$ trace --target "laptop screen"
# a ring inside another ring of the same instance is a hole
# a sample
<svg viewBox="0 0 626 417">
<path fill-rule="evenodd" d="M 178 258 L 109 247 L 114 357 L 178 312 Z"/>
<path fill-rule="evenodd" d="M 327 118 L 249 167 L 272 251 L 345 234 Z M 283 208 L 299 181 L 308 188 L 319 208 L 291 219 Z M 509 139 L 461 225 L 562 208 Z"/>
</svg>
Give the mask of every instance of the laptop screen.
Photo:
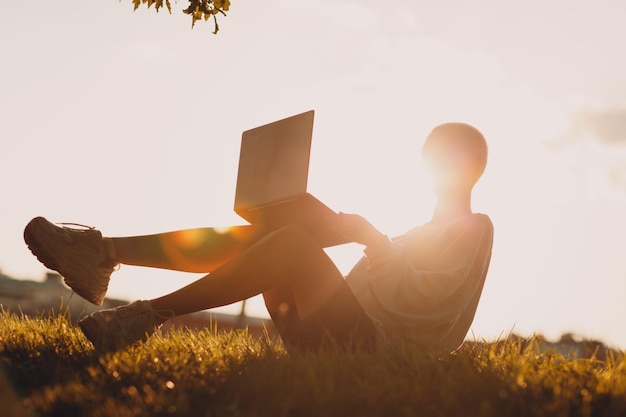
<svg viewBox="0 0 626 417">
<path fill-rule="evenodd" d="M 242 135 L 237 182 L 235 197 L 235 210 L 261 206 L 293 198 L 306 193 L 314 114 L 312 110 L 307 112 L 252 129 L 245 131 Z"/>
</svg>

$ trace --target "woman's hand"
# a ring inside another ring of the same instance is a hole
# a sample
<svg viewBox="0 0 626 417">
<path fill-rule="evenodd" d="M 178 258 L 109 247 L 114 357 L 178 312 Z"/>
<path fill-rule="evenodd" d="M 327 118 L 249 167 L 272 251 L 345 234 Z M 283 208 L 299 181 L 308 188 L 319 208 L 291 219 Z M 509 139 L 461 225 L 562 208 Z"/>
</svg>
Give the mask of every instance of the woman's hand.
<svg viewBox="0 0 626 417">
<path fill-rule="evenodd" d="M 335 227 L 337 232 L 346 239 L 367 246 L 374 245 L 387 237 L 380 232 L 368 221 L 362 216 L 355 214 L 348 214 L 339 212 Z"/>
</svg>

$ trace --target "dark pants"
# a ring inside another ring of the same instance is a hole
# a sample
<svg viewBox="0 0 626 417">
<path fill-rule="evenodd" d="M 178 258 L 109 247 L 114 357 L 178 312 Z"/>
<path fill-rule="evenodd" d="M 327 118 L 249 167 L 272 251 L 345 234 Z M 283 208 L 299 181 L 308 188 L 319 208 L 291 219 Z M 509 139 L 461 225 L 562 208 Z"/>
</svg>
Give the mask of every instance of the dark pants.
<svg viewBox="0 0 626 417">
<path fill-rule="evenodd" d="M 295 308 L 290 308 L 283 313 L 269 311 L 273 321 L 288 351 L 297 350 L 311 350 L 334 349 L 356 351 L 374 351 L 376 344 L 376 330 L 371 320 L 365 313 L 347 284 L 343 282 L 339 288 L 331 298 L 311 316 L 305 319 L 300 319 Z"/>
</svg>

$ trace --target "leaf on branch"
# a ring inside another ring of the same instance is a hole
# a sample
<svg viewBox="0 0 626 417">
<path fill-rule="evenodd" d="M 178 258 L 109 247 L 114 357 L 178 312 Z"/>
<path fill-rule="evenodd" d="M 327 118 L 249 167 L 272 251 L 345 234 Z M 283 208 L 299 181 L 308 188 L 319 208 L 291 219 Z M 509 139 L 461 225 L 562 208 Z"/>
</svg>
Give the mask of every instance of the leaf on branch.
<svg viewBox="0 0 626 417">
<path fill-rule="evenodd" d="M 192 29 L 195 24 L 195 22 L 202 19 L 206 21 L 211 17 L 213 17 L 214 23 L 214 29 L 213 33 L 216 34 L 219 30 L 219 26 L 215 14 L 220 13 L 225 16 L 225 10 L 229 10 L 230 0 L 189 0 L 189 7 L 182 11 L 186 14 L 191 15 L 192 19 Z"/>
<path fill-rule="evenodd" d="M 230 0 L 214 0 L 213 2 L 215 6 L 215 9 L 223 13 L 224 11 L 228 11 L 229 9 L 230 4 Z"/>
<path fill-rule="evenodd" d="M 183 10 L 183 13 L 190 15 L 192 19 L 192 29 L 197 21 L 201 20 L 208 21 L 212 16 L 214 23 L 214 29 L 213 33 L 216 34 L 219 30 L 219 26 L 216 15 L 219 13 L 226 17 L 225 12 L 229 10 L 230 4 L 230 0 L 189 0 L 189 6 Z M 169 13 L 171 13 L 171 5 L 170 0 L 133 0 L 134 10 L 137 10 L 141 4 L 147 4 L 148 9 L 154 4 L 156 12 L 165 5 L 167 8 Z"/>
<path fill-rule="evenodd" d="M 148 9 L 149 8 L 153 5 L 155 6 L 155 10 L 158 12 L 160 8 L 162 8 L 164 4 L 164 0 L 133 0 L 134 10 L 137 10 L 142 3 L 147 5 Z M 167 8 L 169 13 L 171 13 L 171 7 L 170 0 L 165 0 L 165 4 Z"/>
</svg>

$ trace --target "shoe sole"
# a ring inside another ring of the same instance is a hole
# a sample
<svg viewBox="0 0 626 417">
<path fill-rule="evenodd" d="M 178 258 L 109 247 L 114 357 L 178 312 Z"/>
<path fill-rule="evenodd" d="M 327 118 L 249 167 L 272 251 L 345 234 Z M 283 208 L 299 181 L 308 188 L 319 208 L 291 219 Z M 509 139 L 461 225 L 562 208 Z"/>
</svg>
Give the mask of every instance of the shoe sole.
<svg viewBox="0 0 626 417">
<path fill-rule="evenodd" d="M 37 239 L 37 235 L 33 230 L 41 227 L 38 225 L 42 220 L 41 216 L 33 219 L 29 222 L 24 230 L 24 239 L 29 249 L 34 256 L 49 269 L 54 270 L 58 272 L 58 266 L 53 258 L 46 256 L 46 250 L 42 242 Z"/>
<path fill-rule="evenodd" d="M 67 278 L 79 274 L 75 271 L 66 271 L 60 267 L 56 259 L 50 255 L 52 248 L 43 241 L 37 238 L 36 230 L 42 228 L 39 223 L 48 221 L 41 217 L 36 217 L 29 222 L 24 230 L 24 240 L 32 254 L 45 266 L 50 269 L 58 272 L 63 278 L 65 283 L 79 295 L 95 305 L 102 306 L 104 299 L 104 295 L 96 295 L 83 291 L 83 289 L 74 289 L 74 283 L 78 281 Z M 108 287 L 108 280 L 96 275 L 99 280 L 105 281 L 103 287 Z M 89 276 L 89 273 L 82 273 Z"/>
</svg>

